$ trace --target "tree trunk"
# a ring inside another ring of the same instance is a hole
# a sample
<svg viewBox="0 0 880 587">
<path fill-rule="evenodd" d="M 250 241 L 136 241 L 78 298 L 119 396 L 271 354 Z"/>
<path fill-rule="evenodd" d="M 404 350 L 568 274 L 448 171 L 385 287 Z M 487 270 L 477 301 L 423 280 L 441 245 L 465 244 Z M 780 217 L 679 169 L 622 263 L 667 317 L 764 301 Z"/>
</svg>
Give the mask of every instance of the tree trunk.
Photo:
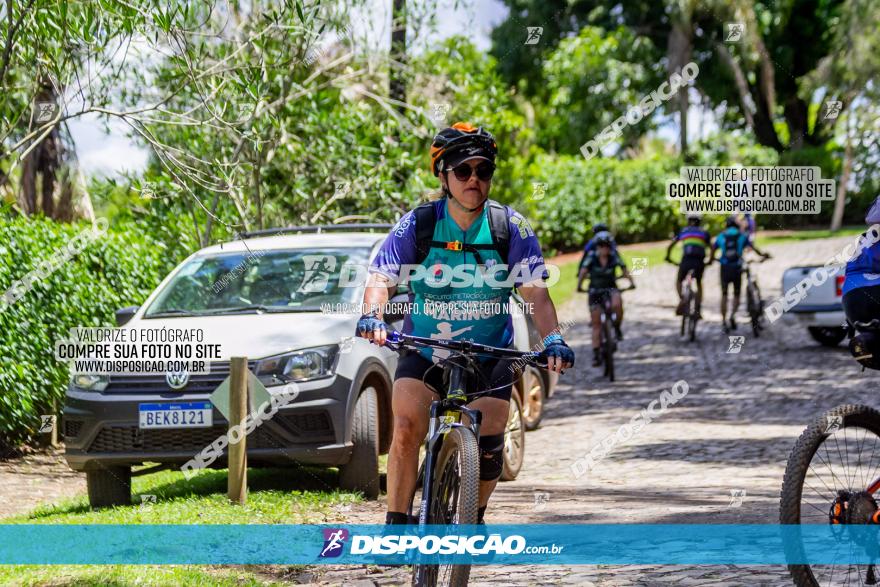
<svg viewBox="0 0 880 587">
<path fill-rule="evenodd" d="M 681 70 L 691 60 L 692 45 L 691 41 L 692 31 L 689 14 L 679 14 L 674 20 L 669 38 L 667 51 L 668 59 L 668 74 L 680 74 Z M 685 84 L 678 90 L 676 98 L 679 114 L 680 127 L 679 136 L 679 146 L 682 157 L 686 160 L 688 156 L 687 119 L 689 107 L 689 87 Z"/>
<path fill-rule="evenodd" d="M 830 229 L 833 233 L 841 229 L 846 200 L 847 186 L 851 172 L 853 159 L 852 138 L 852 112 L 847 120 L 843 167 L 839 184 L 832 217 Z"/>
<path fill-rule="evenodd" d="M 406 10 L 406 0 L 393 0 L 390 59 L 389 70 L 389 94 L 391 99 L 401 103 L 406 101 L 405 65 L 407 61 L 406 46 L 407 19 Z M 395 108 L 402 113 L 405 109 L 400 105 L 395 103 Z"/>
<path fill-rule="evenodd" d="M 72 186 L 61 186 L 62 193 L 68 205 L 56 207 L 55 193 L 65 156 L 65 148 L 61 139 L 60 127 L 56 124 L 25 157 L 22 164 L 19 200 L 22 210 L 27 216 L 40 212 L 49 218 L 67 220 L 72 216 L 69 203 L 73 193 L 65 193 L 65 190 L 72 190 Z M 35 104 L 46 103 L 58 104 L 58 96 L 53 85 L 48 80 L 44 80 L 40 89 L 34 98 Z M 43 123 L 32 120 L 32 126 L 37 126 Z M 69 176 L 65 181 L 70 182 Z M 40 111 L 35 108 L 35 113 Z"/>
</svg>

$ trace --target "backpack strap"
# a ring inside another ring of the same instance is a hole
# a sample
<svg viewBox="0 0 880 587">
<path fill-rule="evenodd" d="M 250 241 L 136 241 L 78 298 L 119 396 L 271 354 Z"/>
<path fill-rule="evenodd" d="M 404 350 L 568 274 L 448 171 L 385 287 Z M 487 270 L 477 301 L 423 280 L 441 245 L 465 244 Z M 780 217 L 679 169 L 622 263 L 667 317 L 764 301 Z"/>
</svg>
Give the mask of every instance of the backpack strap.
<svg viewBox="0 0 880 587">
<path fill-rule="evenodd" d="M 493 200 L 488 200 L 488 218 L 490 231 L 495 249 L 501 258 L 503 264 L 507 265 L 510 245 L 510 237 L 509 216 L 506 207 L 499 203 Z"/>
<path fill-rule="evenodd" d="M 496 250 L 505 266 L 508 262 L 510 242 L 510 233 L 508 215 L 506 207 L 492 200 L 488 200 L 488 217 L 489 227 L 492 239 L 492 244 L 473 244 L 469 243 L 437 241 L 433 238 L 436 225 L 436 216 L 433 202 L 428 202 L 415 208 L 417 260 L 420 265 L 427 257 L 431 248 L 439 248 L 447 250 L 459 251 L 463 250 L 474 254 L 478 263 L 483 263 L 482 258 L 479 253 L 480 250 Z"/>
<path fill-rule="evenodd" d="M 414 215 L 416 226 L 416 240 L 417 256 L 416 260 L 417 264 L 422 264 L 427 257 L 433 242 L 433 237 L 436 224 L 436 216 L 433 202 L 427 202 L 414 209 Z"/>
</svg>

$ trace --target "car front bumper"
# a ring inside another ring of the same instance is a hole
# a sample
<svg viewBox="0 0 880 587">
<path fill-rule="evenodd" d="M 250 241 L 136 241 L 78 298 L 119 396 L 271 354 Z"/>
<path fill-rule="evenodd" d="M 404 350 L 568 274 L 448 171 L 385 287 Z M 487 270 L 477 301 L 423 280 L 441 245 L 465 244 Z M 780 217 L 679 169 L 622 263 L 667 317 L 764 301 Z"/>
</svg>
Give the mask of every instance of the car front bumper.
<svg viewBox="0 0 880 587">
<path fill-rule="evenodd" d="M 122 389 L 118 384 L 115 389 L 102 392 L 87 391 L 73 387 L 68 390 L 61 429 L 66 445 L 65 456 L 70 467 L 77 471 L 91 470 L 104 465 L 137 465 L 147 463 L 186 463 L 228 431 L 228 422 L 215 406 L 213 410 L 213 427 L 200 428 L 139 429 L 139 405 L 143 403 L 159 403 L 205 401 L 209 399 L 210 391 L 159 392 L 134 388 Z M 272 418 L 261 422 L 246 438 L 249 466 L 273 466 L 297 463 L 311 463 L 337 465 L 346 463 L 350 459 L 351 443 L 344 440 L 348 397 L 351 391 L 351 381 L 339 375 L 298 384 L 299 392 L 291 402 L 281 406 Z M 225 467 L 227 448 L 213 463 L 213 467 Z M 268 387 L 270 393 L 277 393 L 282 387 Z"/>
</svg>

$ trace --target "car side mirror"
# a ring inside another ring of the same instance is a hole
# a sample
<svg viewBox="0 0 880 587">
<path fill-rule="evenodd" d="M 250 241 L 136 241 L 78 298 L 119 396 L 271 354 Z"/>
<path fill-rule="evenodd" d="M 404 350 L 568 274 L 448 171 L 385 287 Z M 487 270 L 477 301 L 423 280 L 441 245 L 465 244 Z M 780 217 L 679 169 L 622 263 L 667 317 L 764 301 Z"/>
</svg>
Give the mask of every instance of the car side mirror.
<svg viewBox="0 0 880 587">
<path fill-rule="evenodd" d="M 129 306 L 124 308 L 120 309 L 115 312 L 115 318 L 117 327 L 120 327 L 128 323 L 138 310 L 140 306 Z"/>
</svg>

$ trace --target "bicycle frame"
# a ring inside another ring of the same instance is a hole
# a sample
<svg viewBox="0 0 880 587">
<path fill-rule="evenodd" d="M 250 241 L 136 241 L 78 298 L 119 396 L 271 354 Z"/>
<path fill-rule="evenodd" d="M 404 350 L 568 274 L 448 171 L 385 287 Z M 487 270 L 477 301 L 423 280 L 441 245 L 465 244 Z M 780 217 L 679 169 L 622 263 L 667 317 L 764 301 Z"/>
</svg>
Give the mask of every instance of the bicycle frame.
<svg viewBox="0 0 880 587">
<path fill-rule="evenodd" d="M 449 388 L 446 398 L 433 401 L 430 407 L 429 429 L 425 445 L 426 451 L 421 505 L 419 515 L 419 525 L 428 525 L 428 515 L 432 505 L 430 489 L 434 480 L 434 462 L 439 452 L 443 438 L 448 431 L 456 427 L 467 427 L 472 431 L 476 439 L 479 440 L 479 431 L 482 419 L 482 413 L 478 410 L 468 408 L 465 404 L 468 400 L 464 390 L 464 370 L 461 366 L 454 364 L 450 367 L 449 380 Z M 461 421 L 461 414 L 466 415 L 469 423 L 464 425 Z M 445 415 L 450 412 L 454 413 L 450 416 Z"/>
<path fill-rule="evenodd" d="M 426 455 L 424 464 L 421 507 L 419 514 L 419 525 L 427 524 L 431 506 L 431 487 L 434 480 L 434 464 L 440 450 L 444 436 L 451 430 L 457 427 L 465 427 L 471 430 L 478 442 L 483 413 L 478 410 L 468 408 L 466 404 L 481 396 L 483 392 L 468 395 L 465 391 L 467 369 L 457 361 L 468 354 L 482 354 L 504 359 L 520 360 L 527 364 L 545 368 L 534 360 L 538 353 L 498 348 L 467 341 L 428 338 L 406 335 L 391 331 L 386 346 L 399 351 L 405 345 L 414 348 L 438 348 L 450 350 L 455 354 L 445 360 L 444 365 L 449 375 L 446 397 L 432 402 L 429 413 L 429 428 L 425 445 Z M 468 423 L 462 423 L 462 415 L 467 416 Z M 408 513 L 411 515 L 412 504 Z"/>
</svg>

